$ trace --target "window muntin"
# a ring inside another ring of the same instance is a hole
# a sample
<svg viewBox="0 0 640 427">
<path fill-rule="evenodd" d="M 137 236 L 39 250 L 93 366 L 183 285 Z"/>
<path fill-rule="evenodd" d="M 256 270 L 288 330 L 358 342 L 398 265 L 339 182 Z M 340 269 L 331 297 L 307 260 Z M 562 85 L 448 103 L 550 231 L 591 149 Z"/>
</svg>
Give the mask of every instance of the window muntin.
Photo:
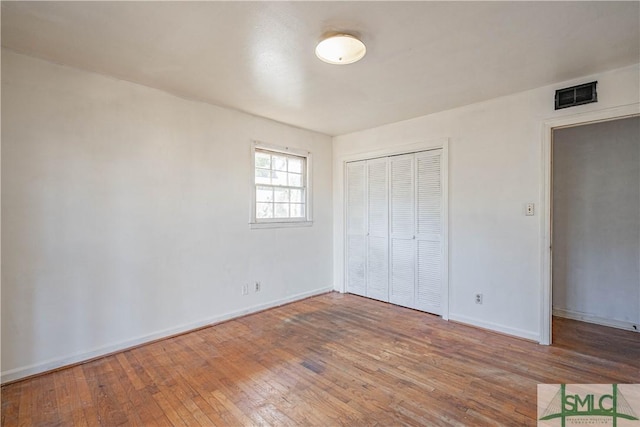
<svg viewBox="0 0 640 427">
<path fill-rule="evenodd" d="M 285 222 L 306 221 L 308 216 L 307 209 L 307 167 L 308 157 L 260 148 L 256 148 L 254 152 L 255 222 Z"/>
</svg>

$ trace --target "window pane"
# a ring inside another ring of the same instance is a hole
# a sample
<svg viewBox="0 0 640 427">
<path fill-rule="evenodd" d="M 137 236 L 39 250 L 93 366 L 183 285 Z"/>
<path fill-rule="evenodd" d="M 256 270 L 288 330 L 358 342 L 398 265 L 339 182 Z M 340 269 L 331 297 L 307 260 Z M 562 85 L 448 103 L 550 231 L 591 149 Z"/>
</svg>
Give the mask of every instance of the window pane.
<svg viewBox="0 0 640 427">
<path fill-rule="evenodd" d="M 257 203 L 256 206 L 256 218 L 273 218 L 273 204 L 269 203 Z"/>
<path fill-rule="evenodd" d="M 303 202 L 303 190 L 295 189 L 291 189 L 290 192 L 290 201 L 293 202 Z"/>
<path fill-rule="evenodd" d="M 287 157 L 275 156 L 276 155 L 272 156 L 273 162 L 272 168 L 275 170 L 286 171 L 287 169 Z"/>
<path fill-rule="evenodd" d="M 272 184 L 275 185 L 286 186 L 287 184 L 287 173 L 285 172 L 277 171 L 273 171 L 272 173 L 273 179 Z"/>
<path fill-rule="evenodd" d="M 302 159 L 296 158 L 289 158 L 288 161 L 288 170 L 289 172 L 302 173 Z"/>
<path fill-rule="evenodd" d="M 301 187 L 302 185 L 302 174 L 290 173 L 288 175 L 288 185 L 290 186 Z"/>
<path fill-rule="evenodd" d="M 304 205 L 300 204 L 293 204 L 293 202 L 290 206 L 290 216 L 296 218 L 300 218 L 305 216 L 304 211 Z"/>
<path fill-rule="evenodd" d="M 275 201 L 278 202 L 288 202 L 289 200 L 289 190 L 287 189 L 276 188 L 274 191 L 275 193 Z"/>
<path fill-rule="evenodd" d="M 261 168 L 270 169 L 271 161 L 271 156 L 268 154 L 260 152 L 256 152 L 255 155 L 255 167 L 257 168 Z"/>
<path fill-rule="evenodd" d="M 260 169 L 256 168 L 255 173 L 255 183 L 258 184 L 270 184 L 271 182 L 270 178 L 271 172 L 270 170 L 264 169 Z"/>
<path fill-rule="evenodd" d="M 273 202 L 273 191 L 272 187 L 264 187 L 258 186 L 256 189 L 256 201 L 259 202 Z"/>
<path fill-rule="evenodd" d="M 305 172 L 307 168 L 307 157 L 264 149 L 256 149 L 254 153 L 255 207 L 256 215 L 254 219 L 260 222 L 276 219 L 283 222 L 301 220 L 306 218 L 307 185 Z"/>
<path fill-rule="evenodd" d="M 287 203 L 276 203 L 275 206 L 275 215 L 273 215 L 277 218 L 285 218 L 289 217 L 289 204 Z"/>
</svg>

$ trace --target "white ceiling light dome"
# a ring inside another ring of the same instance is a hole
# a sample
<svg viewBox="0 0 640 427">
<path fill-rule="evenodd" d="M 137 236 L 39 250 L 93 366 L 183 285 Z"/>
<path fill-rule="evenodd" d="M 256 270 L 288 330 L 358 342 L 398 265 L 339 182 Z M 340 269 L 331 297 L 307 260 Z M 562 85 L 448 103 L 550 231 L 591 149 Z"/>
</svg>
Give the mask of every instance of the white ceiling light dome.
<svg viewBox="0 0 640 427">
<path fill-rule="evenodd" d="M 353 63 L 358 61 L 364 57 L 366 53 L 366 47 L 362 41 L 352 35 L 346 34 L 337 34 L 328 37 L 319 42 L 315 51 L 317 57 L 323 61 L 332 64 L 344 65 Z"/>
</svg>

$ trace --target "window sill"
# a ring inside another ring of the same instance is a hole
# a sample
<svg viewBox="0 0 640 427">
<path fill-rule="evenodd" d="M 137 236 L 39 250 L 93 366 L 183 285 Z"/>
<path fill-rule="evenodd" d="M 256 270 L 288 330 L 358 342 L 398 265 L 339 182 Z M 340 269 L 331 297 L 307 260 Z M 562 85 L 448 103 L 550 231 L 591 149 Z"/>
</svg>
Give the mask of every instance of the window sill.
<svg viewBox="0 0 640 427">
<path fill-rule="evenodd" d="M 304 227 L 309 227 L 313 225 L 313 221 L 290 221 L 286 222 L 253 222 L 249 223 L 251 229 L 257 229 L 278 228 Z"/>
</svg>

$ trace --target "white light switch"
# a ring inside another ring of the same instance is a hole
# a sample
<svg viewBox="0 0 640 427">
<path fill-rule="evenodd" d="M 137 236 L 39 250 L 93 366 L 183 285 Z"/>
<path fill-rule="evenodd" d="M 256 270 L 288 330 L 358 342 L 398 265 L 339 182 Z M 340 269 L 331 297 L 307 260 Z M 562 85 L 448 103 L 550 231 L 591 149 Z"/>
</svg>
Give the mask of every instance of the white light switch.
<svg viewBox="0 0 640 427">
<path fill-rule="evenodd" d="M 527 203 L 526 206 L 526 216 L 534 216 L 534 203 Z"/>
</svg>

